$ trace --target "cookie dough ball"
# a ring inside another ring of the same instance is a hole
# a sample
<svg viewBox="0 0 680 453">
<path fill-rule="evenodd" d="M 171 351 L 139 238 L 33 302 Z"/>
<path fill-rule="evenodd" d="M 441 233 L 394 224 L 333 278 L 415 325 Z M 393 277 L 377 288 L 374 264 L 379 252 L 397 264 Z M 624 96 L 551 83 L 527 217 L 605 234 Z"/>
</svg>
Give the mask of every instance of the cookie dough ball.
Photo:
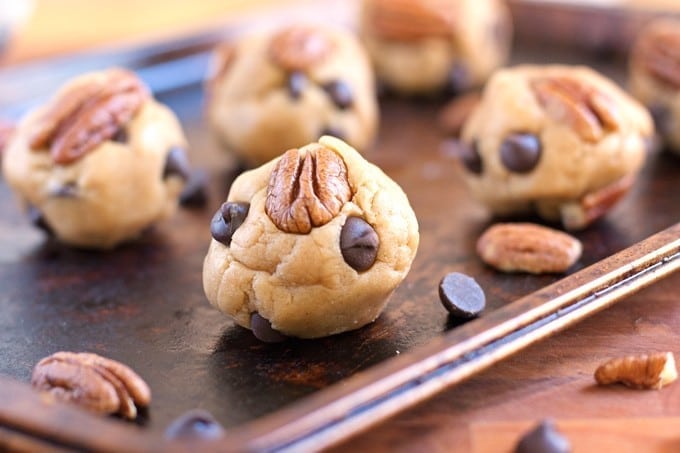
<svg viewBox="0 0 680 453">
<path fill-rule="evenodd" d="M 646 109 L 610 81 L 589 68 L 561 66 L 522 66 L 497 72 L 484 89 L 481 102 L 464 125 L 459 146 L 464 176 L 474 196 L 490 207 L 493 212 L 503 215 L 534 210 L 546 220 L 561 221 L 567 229 L 581 229 L 605 213 L 628 191 L 644 161 L 648 141 L 653 132 L 652 120 Z"/>
<path fill-rule="evenodd" d="M 134 238 L 151 225 L 173 213 L 188 172 L 188 165 L 185 153 L 186 142 L 179 123 L 171 110 L 153 100 L 144 84 L 133 74 L 121 68 L 79 76 L 61 88 L 49 102 L 26 115 L 20 122 L 5 151 L 2 162 L 4 176 L 8 184 L 18 195 L 36 224 L 47 229 L 63 242 L 83 248 L 107 249 Z"/>
<path fill-rule="evenodd" d="M 504 64 L 509 55 L 512 30 L 510 14 L 504 3 L 498 0 L 443 0 L 435 2 L 427 0 L 363 0 L 360 25 L 362 37 L 371 57 L 378 79 L 394 91 L 406 94 L 424 94 L 447 90 L 456 93 L 484 83 L 493 70 Z"/>
<path fill-rule="evenodd" d="M 630 61 L 630 92 L 650 109 L 656 124 L 658 131 L 670 150 L 680 154 L 680 20 L 663 19 L 653 22 L 642 31 L 633 48 Z"/>
<path fill-rule="evenodd" d="M 315 141 L 322 135 L 330 135 L 343 139 L 357 149 L 364 150 L 372 143 L 377 129 L 378 112 L 373 75 L 368 58 L 355 37 L 346 31 L 325 26 L 292 25 L 272 33 L 249 36 L 234 44 L 227 43 L 216 50 L 207 87 L 207 113 L 212 128 L 226 147 L 238 155 L 246 165 L 255 166 L 279 156 L 282 150 L 297 147 Z"/>
<path fill-rule="evenodd" d="M 390 295 L 408 273 L 419 242 L 417 220 L 406 196 L 399 186 L 379 169 L 362 158 L 355 150 L 336 138 L 325 136 L 315 143 L 285 152 L 282 156 L 258 168 L 242 174 L 233 183 L 227 200 L 213 218 L 211 228 L 213 238 L 203 267 L 203 282 L 206 295 L 213 305 L 231 316 L 242 326 L 249 328 L 262 340 L 281 334 L 304 338 L 322 337 L 359 328 L 376 319 L 383 309 Z M 263 335 L 262 323 L 267 327 Z"/>
</svg>

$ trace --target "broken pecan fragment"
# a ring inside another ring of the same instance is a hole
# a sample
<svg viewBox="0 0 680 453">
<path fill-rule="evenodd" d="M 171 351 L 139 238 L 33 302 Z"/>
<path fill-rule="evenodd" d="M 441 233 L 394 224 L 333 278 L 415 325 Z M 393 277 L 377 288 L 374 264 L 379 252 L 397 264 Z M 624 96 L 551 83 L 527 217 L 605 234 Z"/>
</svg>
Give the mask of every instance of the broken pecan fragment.
<svg viewBox="0 0 680 453">
<path fill-rule="evenodd" d="M 615 383 L 621 383 L 629 387 L 639 389 L 659 389 L 677 379 L 677 371 L 673 354 L 669 352 L 660 352 L 647 355 L 630 356 L 612 359 L 598 367 L 594 375 L 596 382 L 600 385 L 607 385 Z"/>
<path fill-rule="evenodd" d="M 433 0 L 370 0 L 364 2 L 364 13 L 370 32 L 381 38 L 404 41 L 410 41 L 439 36 L 447 37 L 452 36 L 455 29 L 457 11 L 450 1 Z"/>
<path fill-rule="evenodd" d="M 532 89 L 539 103 L 545 110 L 547 115 L 556 121 L 565 123 L 587 142 L 595 142 L 602 138 L 605 130 L 619 130 L 619 117 L 615 104 L 610 98 L 593 86 L 585 84 L 575 79 L 567 77 L 542 77 L 533 79 L 530 83 Z"/>
<path fill-rule="evenodd" d="M 111 69 L 100 79 L 93 80 L 88 83 L 76 85 L 60 93 L 43 113 L 29 139 L 29 146 L 35 150 L 49 147 L 54 162 L 58 164 L 68 164 L 76 160 L 103 142 L 115 136 L 123 125 L 127 123 L 149 97 L 148 90 L 134 74 L 122 69 Z"/>
<path fill-rule="evenodd" d="M 308 234 L 313 227 L 322 226 L 334 218 L 340 211 L 342 207 L 352 196 L 345 163 L 338 154 L 322 146 L 309 149 L 303 154 L 297 149 L 288 150 L 280 159 L 270 176 L 265 205 L 265 211 L 274 224 L 281 230 L 289 233 Z"/>
<path fill-rule="evenodd" d="M 560 208 L 560 213 L 562 222 L 565 228 L 569 230 L 578 230 L 583 228 L 602 216 L 608 211 L 629 191 L 633 184 L 635 179 L 635 175 L 628 175 L 598 190 L 587 194 L 579 200 L 574 202 L 566 203 Z"/>
<path fill-rule="evenodd" d="M 643 68 L 653 77 L 660 82 L 674 89 L 680 89 L 680 21 L 662 21 L 656 22 L 642 33 L 633 49 L 631 57 L 633 63 Z"/>
<path fill-rule="evenodd" d="M 327 34 L 321 29 L 310 26 L 297 25 L 283 29 L 272 37 L 269 50 L 272 60 L 278 65 L 288 71 L 304 70 L 324 60 L 333 50 L 333 43 Z"/>
<path fill-rule="evenodd" d="M 129 419 L 135 419 L 137 415 L 137 407 L 145 407 L 150 403 L 151 393 L 147 384 L 132 370 L 122 363 L 90 353 L 58 352 L 39 361 L 34 368 L 31 380 L 32 385 L 40 390 L 46 391 L 63 400 L 75 403 L 95 412 L 110 414 L 117 414 Z"/>
</svg>

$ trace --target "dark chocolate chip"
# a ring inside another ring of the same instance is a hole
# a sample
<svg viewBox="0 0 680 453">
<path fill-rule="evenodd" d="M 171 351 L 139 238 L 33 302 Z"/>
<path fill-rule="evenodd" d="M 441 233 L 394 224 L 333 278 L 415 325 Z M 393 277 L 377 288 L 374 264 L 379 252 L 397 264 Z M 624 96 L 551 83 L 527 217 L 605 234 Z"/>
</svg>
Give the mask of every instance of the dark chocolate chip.
<svg viewBox="0 0 680 453">
<path fill-rule="evenodd" d="M 338 128 L 330 126 L 328 126 L 322 130 L 320 134 L 320 136 L 328 135 L 331 136 L 344 140 L 345 138 L 345 133 L 341 130 Z"/>
<path fill-rule="evenodd" d="M 289 74 L 287 82 L 287 87 L 290 95 L 292 99 L 297 100 L 300 98 L 306 86 L 308 81 L 306 75 L 302 72 L 296 71 Z"/>
<path fill-rule="evenodd" d="M 179 200 L 180 204 L 184 206 L 195 207 L 199 207 L 203 206 L 207 203 L 208 195 L 207 191 L 208 181 L 208 175 L 206 171 L 202 169 L 198 169 L 193 171 L 192 171 L 184 188 L 180 195 Z"/>
<path fill-rule="evenodd" d="M 120 127 L 116 133 L 112 136 L 110 140 L 115 142 L 122 143 L 124 144 L 128 142 L 128 135 L 126 130 L 124 127 Z"/>
<path fill-rule="evenodd" d="M 166 161 L 163 174 L 164 179 L 170 176 L 176 175 L 186 180 L 190 177 L 190 166 L 184 149 L 178 146 L 174 146 L 169 151 L 166 157 Z"/>
<path fill-rule="evenodd" d="M 79 195 L 79 189 L 75 183 L 66 183 L 54 188 L 49 191 L 49 196 L 59 198 L 77 198 Z"/>
<path fill-rule="evenodd" d="M 483 163 L 478 150 L 477 140 L 471 144 L 455 139 L 451 139 L 443 141 L 442 149 L 445 153 L 457 157 L 469 172 L 479 175 L 483 170 Z"/>
<path fill-rule="evenodd" d="M 327 92 L 335 105 L 342 110 L 349 108 L 353 103 L 353 95 L 351 87 L 346 83 L 337 79 L 336 81 L 332 81 L 323 85 L 323 89 Z"/>
<path fill-rule="evenodd" d="M 534 429 L 521 438 L 515 449 L 515 453 L 569 453 L 571 450 L 571 446 L 568 440 L 560 433 L 556 429 L 553 422 L 549 420 L 544 420 Z"/>
<path fill-rule="evenodd" d="M 441 302 L 446 310 L 453 315 L 464 318 L 471 318 L 477 316 L 485 307 L 485 296 L 483 290 L 473 278 L 461 273 L 453 272 L 443 277 L 439 284 L 439 294 Z"/>
<path fill-rule="evenodd" d="M 500 147 L 500 157 L 503 164 L 509 171 L 520 173 L 527 173 L 534 169 L 540 160 L 542 149 L 538 137 L 532 134 L 524 133 L 515 133 L 506 137 Z"/>
<path fill-rule="evenodd" d="M 343 225 L 340 236 L 340 247 L 343 258 L 348 265 L 359 272 L 369 269 L 374 263 L 376 259 L 380 242 L 379 238 L 373 227 L 360 217 L 348 217 Z"/>
<path fill-rule="evenodd" d="M 278 331 L 273 328 L 269 320 L 254 312 L 251 316 L 251 329 L 255 337 L 261 341 L 268 343 L 276 343 L 284 341 L 288 338 L 287 336 Z"/>
<path fill-rule="evenodd" d="M 662 137 L 667 137 L 671 132 L 671 116 L 669 110 L 666 106 L 659 104 L 655 104 L 648 107 L 649 111 L 654 121 L 656 129 Z"/>
<path fill-rule="evenodd" d="M 31 224 L 39 228 L 52 237 L 54 233 L 52 229 L 46 221 L 42 213 L 38 209 L 33 206 L 29 206 L 27 209 L 27 215 Z"/>
<path fill-rule="evenodd" d="M 222 438 L 226 432 L 220 424 L 209 412 L 199 409 L 193 409 L 183 414 L 173 421 L 165 430 L 164 437 L 171 440 L 180 439 L 196 439 L 207 440 Z"/>
<path fill-rule="evenodd" d="M 230 245 L 233 235 L 245 220 L 248 214 L 250 204 L 246 202 L 224 202 L 212 218 L 211 225 L 211 234 L 214 239 L 228 246 Z"/>
<path fill-rule="evenodd" d="M 455 95 L 463 92 L 470 88 L 470 80 L 469 73 L 465 65 L 460 62 L 455 62 L 452 66 L 449 72 L 447 83 L 447 91 L 451 94 Z"/>
</svg>

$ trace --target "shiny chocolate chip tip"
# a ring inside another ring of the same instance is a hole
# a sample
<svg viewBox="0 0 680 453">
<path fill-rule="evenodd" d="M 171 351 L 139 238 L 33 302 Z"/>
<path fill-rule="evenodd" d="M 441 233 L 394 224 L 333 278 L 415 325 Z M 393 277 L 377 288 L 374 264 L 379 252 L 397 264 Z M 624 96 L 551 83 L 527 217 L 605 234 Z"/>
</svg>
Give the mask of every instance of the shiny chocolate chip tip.
<svg viewBox="0 0 680 453">
<path fill-rule="evenodd" d="M 214 239 L 228 246 L 231 244 L 232 237 L 235 232 L 244 222 L 249 212 L 250 204 L 246 202 L 225 202 L 219 208 L 211 220 L 211 234 Z"/>
</svg>

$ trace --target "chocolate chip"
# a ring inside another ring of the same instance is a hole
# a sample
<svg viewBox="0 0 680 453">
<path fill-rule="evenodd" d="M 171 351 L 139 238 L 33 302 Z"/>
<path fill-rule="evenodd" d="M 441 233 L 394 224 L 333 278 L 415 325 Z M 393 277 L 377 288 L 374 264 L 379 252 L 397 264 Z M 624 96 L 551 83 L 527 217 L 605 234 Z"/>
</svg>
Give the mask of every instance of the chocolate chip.
<svg viewBox="0 0 680 453">
<path fill-rule="evenodd" d="M 206 171 L 202 169 L 199 169 L 192 171 L 184 188 L 180 195 L 179 199 L 180 205 L 191 207 L 198 207 L 203 206 L 206 204 L 208 197 L 207 191 L 208 179 L 208 175 Z"/>
<path fill-rule="evenodd" d="M 467 170 L 472 173 L 478 175 L 482 173 L 483 169 L 483 163 L 478 150 L 477 140 L 470 144 L 469 144 L 460 140 L 451 139 L 449 140 L 445 140 L 442 144 L 442 148 L 446 154 L 452 155 L 458 158 Z"/>
<path fill-rule="evenodd" d="M 292 99 L 296 100 L 300 98 L 306 86 L 308 81 L 306 75 L 302 72 L 296 71 L 289 74 L 287 82 L 287 87 L 290 95 Z"/>
<path fill-rule="evenodd" d="M 369 269 L 375 262 L 377 255 L 380 241 L 376 232 L 373 227 L 360 217 L 348 217 L 343 225 L 340 236 L 340 247 L 343 258 L 348 265 L 359 272 Z"/>
<path fill-rule="evenodd" d="M 224 202 L 212 218 L 211 225 L 211 234 L 214 239 L 228 246 L 230 245 L 233 234 L 239 228 L 246 218 L 249 210 L 250 204 L 245 202 Z"/>
<path fill-rule="evenodd" d="M 79 189 L 75 183 L 66 183 L 56 187 L 49 190 L 49 196 L 59 198 L 77 198 L 79 195 Z"/>
<path fill-rule="evenodd" d="M 337 107 L 342 110 L 349 108 L 353 102 L 353 95 L 351 87 L 347 83 L 337 80 L 325 84 L 322 86 Z"/>
<path fill-rule="evenodd" d="M 667 137 L 671 132 L 672 127 L 671 122 L 671 116 L 668 108 L 661 104 L 653 104 L 648 108 L 651 115 L 654 121 L 655 126 L 657 130 L 662 137 Z"/>
<path fill-rule="evenodd" d="M 485 296 L 483 290 L 473 278 L 461 273 L 453 272 L 443 277 L 439 284 L 439 293 L 440 299 L 445 309 L 453 315 L 464 318 L 471 318 L 477 316 L 485 307 Z"/>
<path fill-rule="evenodd" d="M 451 94 L 455 95 L 463 92 L 470 88 L 470 80 L 469 73 L 465 65 L 460 62 L 455 62 L 452 66 L 449 72 L 447 83 L 447 91 Z"/>
<path fill-rule="evenodd" d="M 163 174 L 164 179 L 170 176 L 176 175 L 186 180 L 189 178 L 190 172 L 190 166 L 184 149 L 178 146 L 174 146 L 169 151 L 166 157 L 166 161 Z"/>
<path fill-rule="evenodd" d="M 539 161 L 541 156 L 541 143 L 536 135 L 525 133 L 515 133 L 506 137 L 500 147 L 500 156 L 503 164 L 509 171 L 520 173 L 525 173 L 529 172 L 535 168 Z"/>
<path fill-rule="evenodd" d="M 54 235 L 54 231 L 52 229 L 46 221 L 42 213 L 38 209 L 33 206 L 29 206 L 27 209 L 27 215 L 30 222 L 35 226 L 39 228 L 52 237 Z"/>
<path fill-rule="evenodd" d="M 124 127 L 120 127 L 116 133 L 111 137 L 111 141 L 124 144 L 128 142 L 128 135 L 126 130 Z"/>
<path fill-rule="evenodd" d="M 223 437 L 225 433 L 224 429 L 220 424 L 209 412 L 199 409 L 193 409 L 183 414 L 172 422 L 165 430 L 164 437 L 171 440 L 180 439 L 200 439 L 204 440 L 217 439 Z"/>
<path fill-rule="evenodd" d="M 278 331 L 273 328 L 269 320 L 254 312 L 251 316 L 251 329 L 255 337 L 261 341 L 268 343 L 276 343 L 284 341 L 288 338 L 287 336 Z"/>
<path fill-rule="evenodd" d="M 534 429 L 521 438 L 515 449 L 515 453 L 569 453 L 571 450 L 571 446 L 568 440 L 560 433 L 556 429 L 553 422 L 549 420 L 544 420 Z"/>
<path fill-rule="evenodd" d="M 345 139 L 345 135 L 343 131 L 338 128 L 333 127 L 331 126 L 327 126 L 321 131 L 320 136 L 328 135 L 331 136 L 344 140 Z"/>
</svg>

